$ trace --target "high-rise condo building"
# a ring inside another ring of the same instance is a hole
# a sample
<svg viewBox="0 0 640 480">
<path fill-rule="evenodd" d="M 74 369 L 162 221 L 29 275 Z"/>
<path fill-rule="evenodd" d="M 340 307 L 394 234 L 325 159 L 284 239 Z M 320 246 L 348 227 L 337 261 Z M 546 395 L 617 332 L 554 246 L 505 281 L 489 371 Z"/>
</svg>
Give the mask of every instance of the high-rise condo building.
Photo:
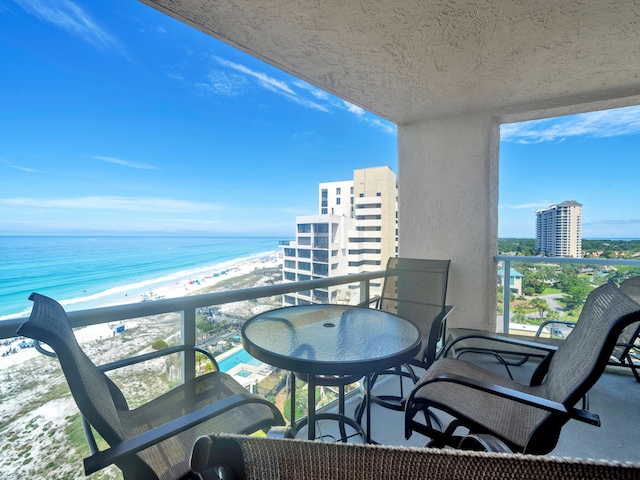
<svg viewBox="0 0 640 480">
<path fill-rule="evenodd" d="M 561 257 L 582 257 L 582 205 L 573 200 L 569 200 L 536 212 L 536 249 L 539 254 Z"/>
<path fill-rule="evenodd" d="M 319 183 L 319 215 L 296 216 L 296 239 L 283 246 L 283 282 L 289 282 L 331 277 L 384 269 L 388 258 L 397 254 L 397 186 L 395 174 L 388 166 L 355 170 L 353 180 L 323 183 Z M 355 286 L 336 286 L 328 288 L 310 290 L 284 296 L 284 305 L 302 305 L 312 303 L 350 303 L 356 298 Z M 380 284 L 372 282 L 373 292 Z"/>
</svg>

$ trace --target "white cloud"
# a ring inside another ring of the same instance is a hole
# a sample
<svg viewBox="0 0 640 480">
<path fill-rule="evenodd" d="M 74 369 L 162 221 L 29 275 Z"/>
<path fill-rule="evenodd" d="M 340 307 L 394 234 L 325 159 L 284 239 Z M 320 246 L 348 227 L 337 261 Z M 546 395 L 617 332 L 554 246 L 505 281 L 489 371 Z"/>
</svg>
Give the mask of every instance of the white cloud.
<svg viewBox="0 0 640 480">
<path fill-rule="evenodd" d="M 189 213 L 219 210 L 223 208 L 220 204 L 187 201 L 178 199 L 155 197 L 130 197 L 108 196 L 93 196 L 89 197 L 46 199 L 24 197 L 0 199 L 0 203 L 17 207 L 31 207 L 49 209 L 103 210 L 131 211 L 144 212 L 182 212 Z"/>
<path fill-rule="evenodd" d="M 640 105 L 622 108 L 574 115 L 549 119 L 501 125 L 501 140 L 508 142 L 526 143 L 559 142 L 569 137 L 582 136 L 597 138 L 601 138 L 640 133 Z"/>
<path fill-rule="evenodd" d="M 126 166 L 131 168 L 140 169 L 158 169 L 158 167 L 148 164 L 136 163 L 120 159 L 108 157 L 100 156 L 89 156 L 91 158 L 105 162 L 110 163 Z"/>
<path fill-rule="evenodd" d="M 367 112 L 363 109 L 346 101 L 343 101 L 344 104 L 348 112 L 353 114 L 359 117 L 363 117 L 365 114 Z"/>
<path fill-rule="evenodd" d="M 206 93 L 216 95 L 222 95 L 232 97 L 242 93 L 248 83 L 242 76 L 232 74 L 222 71 L 211 71 L 207 76 L 207 81 L 203 82 L 198 82 L 193 85 L 198 89 Z"/>
<path fill-rule="evenodd" d="M 516 209 L 523 209 L 536 210 L 549 207 L 553 203 L 549 201 L 544 200 L 539 202 L 534 202 L 522 204 L 509 205 L 501 206 L 501 208 Z"/>
<path fill-rule="evenodd" d="M 271 77 L 264 73 L 255 71 L 243 65 L 226 60 L 219 57 L 214 58 L 222 65 L 254 78 L 257 79 L 260 85 L 273 91 L 277 91 L 291 95 L 295 95 L 294 91 L 288 86 L 286 82 Z"/>
<path fill-rule="evenodd" d="M 294 84 L 297 88 L 308 91 L 312 95 L 319 100 L 330 101 L 331 96 L 326 92 L 298 79 Z"/>
<path fill-rule="evenodd" d="M 102 48 L 120 51 L 124 50 L 119 41 L 100 27 L 83 8 L 70 0 L 15 0 L 25 11 L 45 21 L 55 25 L 65 30 L 70 34 L 81 38 L 88 43 L 98 48 Z"/>
<path fill-rule="evenodd" d="M 253 70 L 243 65 L 223 59 L 219 57 L 213 57 L 219 64 L 245 75 L 256 80 L 259 86 L 265 89 L 284 96 L 290 100 L 303 106 L 326 112 L 330 111 L 326 106 L 304 98 L 299 95 L 284 81 L 279 80 L 264 73 Z M 317 99 L 324 99 L 322 96 L 314 95 Z M 304 89 L 310 91 L 313 87 L 309 86 Z M 301 81 L 293 83 L 300 85 Z"/>
<path fill-rule="evenodd" d="M 247 85 L 254 84 L 261 88 L 282 96 L 293 102 L 302 106 L 327 113 L 331 113 L 335 110 L 343 110 L 354 115 L 360 120 L 388 134 L 396 134 L 396 126 L 376 117 L 360 107 L 335 97 L 326 92 L 298 79 L 289 83 L 243 65 L 217 56 L 213 55 L 210 57 L 218 64 L 227 70 L 215 69 L 209 72 L 206 81 L 191 84 L 200 92 L 216 95 L 233 96 L 242 94 L 246 89 Z M 178 80 L 185 81 L 184 77 L 177 75 L 172 76 Z"/>
<path fill-rule="evenodd" d="M 10 161 L 2 160 L 3 164 L 4 163 L 11 168 L 22 171 L 30 173 L 45 173 L 44 171 L 32 168 L 14 164 Z"/>
</svg>

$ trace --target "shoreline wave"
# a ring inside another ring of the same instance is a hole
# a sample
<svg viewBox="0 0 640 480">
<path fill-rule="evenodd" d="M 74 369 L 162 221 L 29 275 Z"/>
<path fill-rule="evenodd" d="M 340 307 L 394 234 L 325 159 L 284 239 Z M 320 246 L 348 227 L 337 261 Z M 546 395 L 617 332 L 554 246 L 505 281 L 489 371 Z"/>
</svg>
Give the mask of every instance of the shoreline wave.
<svg viewBox="0 0 640 480">
<path fill-rule="evenodd" d="M 75 309 L 67 309 L 68 306 L 83 306 L 74 310 L 95 308 L 144 301 L 143 295 L 156 289 L 156 294 L 165 297 L 171 294 L 170 290 L 179 287 L 182 293 L 185 287 L 188 294 L 197 289 L 209 285 L 198 283 L 206 280 L 216 278 L 221 280 L 227 277 L 215 275 L 235 269 L 248 262 L 254 262 L 261 259 L 269 259 L 277 258 L 278 250 L 271 250 L 206 265 L 181 270 L 138 282 L 117 286 L 86 296 L 58 300 L 69 312 Z M 31 311 L 30 307 L 15 313 L 0 315 L 0 321 L 28 316 Z M 190 290 L 189 285 L 195 285 Z"/>
</svg>

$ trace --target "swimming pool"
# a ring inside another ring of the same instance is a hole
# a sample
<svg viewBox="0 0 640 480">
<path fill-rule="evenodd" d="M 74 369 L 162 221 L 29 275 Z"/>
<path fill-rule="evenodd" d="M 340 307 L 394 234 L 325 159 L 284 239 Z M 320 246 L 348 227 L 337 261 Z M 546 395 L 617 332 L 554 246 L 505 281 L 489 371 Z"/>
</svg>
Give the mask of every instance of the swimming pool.
<svg viewBox="0 0 640 480">
<path fill-rule="evenodd" d="M 227 372 L 235 366 L 241 364 L 246 364 L 256 366 L 260 366 L 262 362 L 249 355 L 244 349 L 242 349 L 230 356 L 218 362 L 221 372 Z"/>
</svg>

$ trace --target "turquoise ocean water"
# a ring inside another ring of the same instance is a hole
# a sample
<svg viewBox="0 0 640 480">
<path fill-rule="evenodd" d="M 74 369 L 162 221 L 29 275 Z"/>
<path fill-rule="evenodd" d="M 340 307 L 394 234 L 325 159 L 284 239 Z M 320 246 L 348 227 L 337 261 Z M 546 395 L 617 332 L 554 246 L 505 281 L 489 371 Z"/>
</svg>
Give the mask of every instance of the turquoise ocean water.
<svg viewBox="0 0 640 480">
<path fill-rule="evenodd" d="M 98 307 L 119 296 L 119 303 L 139 301 L 139 294 L 160 285 L 197 275 L 204 270 L 223 269 L 242 260 L 272 253 L 278 251 L 278 238 L 232 237 L 90 237 L 0 236 L 0 319 L 27 315 L 31 307 L 28 297 L 34 291 L 50 296 L 61 302 L 69 310 Z"/>
</svg>

